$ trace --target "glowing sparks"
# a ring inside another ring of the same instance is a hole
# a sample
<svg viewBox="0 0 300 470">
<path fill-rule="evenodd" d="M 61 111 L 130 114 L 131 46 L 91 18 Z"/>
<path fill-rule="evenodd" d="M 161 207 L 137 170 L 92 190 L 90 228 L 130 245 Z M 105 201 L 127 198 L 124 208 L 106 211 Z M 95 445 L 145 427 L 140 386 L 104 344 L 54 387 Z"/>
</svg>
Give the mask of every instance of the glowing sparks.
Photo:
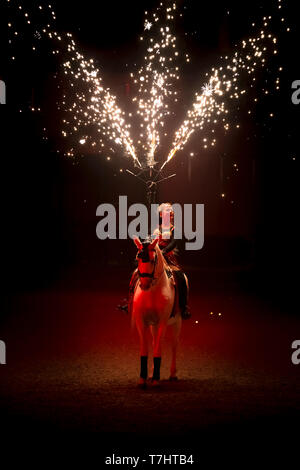
<svg viewBox="0 0 300 470">
<path fill-rule="evenodd" d="M 35 5 L 31 15 L 20 3 L 7 1 L 13 12 L 8 24 L 10 45 L 23 38 L 23 29 L 27 28 L 32 37 L 32 51 L 36 53 L 42 40 L 46 38 L 53 47 L 51 53 L 64 56 L 63 71 L 68 80 L 62 84 L 63 94 L 57 108 L 63 113 L 63 124 L 62 135 L 72 142 L 72 147 L 67 150 L 66 155 L 73 156 L 76 152 L 76 144 L 84 145 L 104 154 L 108 160 L 107 153 L 115 153 L 115 146 L 121 146 L 126 155 L 130 157 L 135 165 L 141 167 L 146 164 L 151 169 L 156 163 L 156 156 L 160 148 L 162 138 L 168 137 L 167 130 L 172 123 L 175 105 L 178 101 L 179 64 L 190 61 L 189 56 L 178 49 L 173 27 L 177 8 L 175 0 L 161 3 L 153 13 L 145 12 L 144 37 L 139 38 L 145 43 L 145 57 L 142 65 L 130 74 L 135 92 L 132 101 L 136 109 L 136 113 L 125 113 L 118 105 L 116 96 L 104 85 L 99 69 L 92 59 L 88 59 L 82 54 L 70 33 L 58 34 L 53 26 L 56 16 L 51 5 Z M 215 129 L 219 124 L 227 131 L 230 127 L 228 120 L 231 100 L 238 100 L 255 85 L 257 69 L 265 67 L 270 56 L 278 54 L 278 40 L 271 32 L 272 17 L 268 16 L 253 24 L 256 32 L 253 36 L 243 41 L 233 53 L 220 61 L 221 65 L 212 69 L 206 76 L 206 83 L 201 86 L 181 125 L 176 131 L 162 168 L 181 150 L 196 131 L 206 132 L 202 140 L 204 149 L 216 146 Z M 130 120 L 134 116 L 136 133 L 133 140 Z M 25 28 L 19 28 L 14 18 L 22 19 Z M 277 76 L 274 87 L 279 90 L 280 80 Z M 280 11 L 280 18 L 286 31 L 285 19 Z M 142 166 L 137 155 L 143 155 L 144 161 Z M 283 1 L 278 0 L 278 9 L 281 11 Z M 268 96 L 269 90 L 264 88 L 263 93 Z M 38 27 L 35 23 L 37 16 L 40 20 Z M 274 114 L 270 112 L 269 117 L 273 118 Z M 238 124 L 231 127 L 240 128 Z M 11 59 L 15 61 L 15 54 Z"/>
<path fill-rule="evenodd" d="M 145 62 L 139 69 L 136 74 L 132 73 L 131 76 L 138 88 L 137 95 L 133 98 L 133 102 L 137 105 L 137 114 L 140 119 L 141 136 L 142 140 L 137 143 L 141 146 L 141 152 L 146 155 L 147 166 L 151 167 L 155 165 L 155 153 L 160 144 L 160 138 L 162 133 L 167 134 L 164 130 L 166 120 L 171 114 L 172 104 L 177 102 L 177 93 L 175 83 L 179 78 L 179 69 L 177 62 L 180 55 L 176 45 L 176 37 L 172 32 L 172 28 L 175 16 L 176 6 L 175 2 L 167 2 L 165 8 L 162 3 L 152 15 L 151 23 L 147 17 L 144 25 L 152 26 L 144 29 L 152 29 L 152 34 L 147 38 L 141 38 L 142 41 L 146 41 L 146 46 L 147 54 L 145 57 Z"/>
<path fill-rule="evenodd" d="M 108 88 L 104 88 L 100 74 L 92 59 L 86 59 L 79 51 L 71 33 L 60 34 L 55 31 L 53 24 L 56 17 L 51 5 L 46 7 L 33 5 L 32 16 L 36 16 L 39 9 L 39 28 L 32 26 L 32 38 L 39 41 L 44 38 L 49 39 L 53 45 L 52 54 L 62 54 L 69 57 L 63 64 L 64 73 L 69 77 L 68 85 L 70 88 L 64 95 L 57 108 L 64 112 L 62 137 L 73 137 L 79 144 L 84 145 L 90 143 L 92 147 L 97 147 L 102 150 L 109 146 L 109 150 L 114 152 L 113 145 L 116 144 L 122 146 L 126 154 L 132 157 L 135 165 L 141 166 L 129 131 L 130 125 L 125 122 L 126 115 L 118 106 L 115 97 Z M 31 25 L 29 12 L 24 12 L 22 5 L 13 4 L 13 8 L 19 10 L 23 16 L 27 25 Z M 72 148 L 65 152 L 69 156 L 74 156 L 74 149 Z M 18 31 L 13 31 L 14 36 L 19 36 Z M 99 137 L 95 140 L 95 128 Z M 9 24 L 9 28 L 13 28 L 12 20 Z M 81 137 L 84 129 L 85 137 Z M 35 44 L 31 49 L 36 50 Z"/>
<path fill-rule="evenodd" d="M 99 75 L 99 71 L 95 66 L 93 60 L 87 60 L 77 51 L 75 43 L 70 34 L 69 41 L 68 51 L 72 52 L 71 59 L 64 63 L 64 73 L 70 77 L 70 82 L 74 90 L 73 95 L 64 95 L 63 108 L 68 117 L 64 121 L 65 128 L 70 130 L 65 130 L 65 136 L 82 132 L 82 128 L 91 130 L 90 136 L 94 135 L 93 128 L 99 133 L 98 144 L 101 148 L 105 147 L 103 136 L 112 143 L 123 146 L 127 154 L 132 157 L 136 165 L 141 166 L 134 147 L 133 141 L 130 136 L 130 125 L 125 123 L 125 114 L 117 105 L 115 96 L 102 86 L 102 81 Z M 96 145 L 91 136 L 79 141 L 80 143 L 90 140 L 93 148 Z"/>
<path fill-rule="evenodd" d="M 214 90 L 214 88 L 213 88 L 211 83 L 207 83 L 209 84 L 205 84 L 202 88 L 203 94 L 206 96 L 211 96 L 213 94 Z"/>
<path fill-rule="evenodd" d="M 150 30 L 152 26 L 152 23 L 148 21 L 146 21 L 144 26 L 144 30 Z"/>
<path fill-rule="evenodd" d="M 210 130 L 214 133 L 214 129 L 217 124 L 222 124 L 225 130 L 228 130 L 230 126 L 226 119 L 229 112 L 229 100 L 239 99 L 247 92 L 243 84 L 243 88 L 241 82 L 247 80 L 249 89 L 253 87 L 256 80 L 255 73 L 258 67 L 264 67 L 269 56 L 278 52 L 274 47 L 278 39 L 266 31 L 272 17 L 263 17 L 263 25 L 255 36 L 241 42 L 240 47 L 233 53 L 231 57 L 225 57 L 221 66 L 217 68 L 213 68 L 208 82 L 202 88 L 202 94 L 196 94 L 194 103 L 188 112 L 181 126 L 175 133 L 172 147 L 168 154 L 167 159 L 163 164 L 162 168 L 173 158 L 177 151 L 181 150 L 187 142 L 192 134 L 197 130 Z M 279 89 L 279 79 L 276 79 L 276 89 Z M 216 141 L 213 139 L 210 145 L 214 146 Z M 206 149 L 209 145 L 206 143 L 202 146 Z M 270 93 L 266 89 L 265 94 Z M 248 110 L 248 115 L 252 112 Z M 239 123 L 236 128 L 240 127 Z"/>
</svg>

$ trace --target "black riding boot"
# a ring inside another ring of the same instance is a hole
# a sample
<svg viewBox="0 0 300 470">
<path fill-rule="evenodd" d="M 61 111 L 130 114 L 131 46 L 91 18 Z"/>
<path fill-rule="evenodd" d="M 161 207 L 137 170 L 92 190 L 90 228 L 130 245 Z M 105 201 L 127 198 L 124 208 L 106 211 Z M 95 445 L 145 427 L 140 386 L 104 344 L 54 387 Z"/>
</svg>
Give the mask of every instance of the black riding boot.
<svg viewBox="0 0 300 470">
<path fill-rule="evenodd" d="M 135 289 L 136 284 L 138 279 L 138 274 L 137 270 L 135 270 L 132 275 L 130 282 L 129 289 L 129 293 L 128 300 L 124 299 L 122 304 L 118 305 L 117 308 L 118 309 L 125 312 L 126 314 L 130 313 L 133 296 Z"/>
<path fill-rule="evenodd" d="M 190 312 L 187 304 L 188 300 L 188 290 L 186 280 L 183 272 L 182 271 L 174 270 L 174 273 L 176 277 L 178 289 L 179 299 L 179 305 L 181 313 L 181 315 L 183 319 L 187 319 L 191 318 L 191 314 Z"/>
</svg>

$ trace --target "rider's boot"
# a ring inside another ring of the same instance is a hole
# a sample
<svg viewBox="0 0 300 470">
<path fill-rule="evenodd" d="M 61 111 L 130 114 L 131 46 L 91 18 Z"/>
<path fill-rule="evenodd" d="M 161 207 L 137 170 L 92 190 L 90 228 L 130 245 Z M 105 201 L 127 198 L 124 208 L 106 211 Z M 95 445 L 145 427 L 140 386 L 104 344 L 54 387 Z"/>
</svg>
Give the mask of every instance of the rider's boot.
<svg viewBox="0 0 300 470">
<path fill-rule="evenodd" d="M 189 310 L 188 303 L 188 290 L 186 280 L 183 272 L 178 270 L 174 270 L 174 273 L 176 277 L 178 289 L 179 299 L 179 306 L 181 313 L 182 318 L 185 319 L 189 319 L 191 318 L 191 314 Z"/>
<path fill-rule="evenodd" d="M 127 314 L 129 313 L 128 308 L 129 310 L 129 300 L 125 299 L 124 299 L 122 303 L 122 304 L 117 305 L 117 309 L 122 311 Z"/>
<path fill-rule="evenodd" d="M 132 275 L 129 286 L 129 294 L 128 299 L 124 299 L 124 303 L 121 304 L 117 306 L 118 309 L 125 312 L 126 314 L 130 313 L 132 304 L 133 296 L 136 284 L 138 278 L 138 274 L 137 270 L 135 270 Z"/>
</svg>

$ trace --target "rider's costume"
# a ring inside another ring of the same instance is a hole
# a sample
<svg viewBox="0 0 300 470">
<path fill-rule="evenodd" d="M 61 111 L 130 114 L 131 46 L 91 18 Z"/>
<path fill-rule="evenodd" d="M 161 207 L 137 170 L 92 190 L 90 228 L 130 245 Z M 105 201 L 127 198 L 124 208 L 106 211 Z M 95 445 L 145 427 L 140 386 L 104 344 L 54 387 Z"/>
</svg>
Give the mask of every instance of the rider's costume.
<svg viewBox="0 0 300 470">
<path fill-rule="evenodd" d="M 169 207 L 171 212 L 168 221 L 168 238 L 165 236 L 167 232 L 163 230 L 162 210 L 160 211 L 159 226 L 155 231 L 153 235 L 159 237 L 158 244 L 175 278 L 179 296 L 179 305 L 181 313 L 183 319 L 187 319 L 191 317 L 187 303 L 188 303 L 188 290 L 186 280 L 183 272 L 177 260 L 177 243 L 174 237 L 174 213 L 170 204 L 162 204 L 159 209 L 163 206 Z M 136 268 L 131 278 L 129 289 L 129 298 L 128 307 L 131 308 L 132 300 L 137 281 L 138 281 L 138 271 Z"/>
</svg>

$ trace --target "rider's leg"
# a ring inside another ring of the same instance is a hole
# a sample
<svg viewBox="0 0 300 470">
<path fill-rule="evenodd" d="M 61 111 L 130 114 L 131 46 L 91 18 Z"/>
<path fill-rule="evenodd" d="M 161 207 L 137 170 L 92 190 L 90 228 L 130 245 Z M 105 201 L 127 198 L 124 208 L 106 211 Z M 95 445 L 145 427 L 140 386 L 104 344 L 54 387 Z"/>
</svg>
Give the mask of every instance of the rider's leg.
<svg viewBox="0 0 300 470">
<path fill-rule="evenodd" d="M 177 281 L 178 290 L 179 298 L 179 305 L 181 313 L 181 315 L 183 319 L 189 319 L 191 316 L 188 306 L 188 289 L 186 279 L 184 274 L 183 271 L 177 270 L 173 271 Z"/>
<path fill-rule="evenodd" d="M 132 295 L 134 292 L 135 287 L 138 277 L 138 271 L 136 268 L 131 277 L 131 278 L 129 286 L 129 291 Z"/>
<path fill-rule="evenodd" d="M 133 297 L 137 281 L 138 281 L 138 270 L 136 269 L 133 273 L 130 281 L 129 288 L 128 307 L 128 311 L 130 314 L 131 310 L 133 300 Z"/>
<path fill-rule="evenodd" d="M 133 298 L 133 296 L 137 280 L 138 280 L 138 270 L 136 269 L 132 274 L 129 286 L 129 290 L 128 301 L 122 305 L 119 305 L 118 308 L 128 313 L 130 312 Z"/>
</svg>

